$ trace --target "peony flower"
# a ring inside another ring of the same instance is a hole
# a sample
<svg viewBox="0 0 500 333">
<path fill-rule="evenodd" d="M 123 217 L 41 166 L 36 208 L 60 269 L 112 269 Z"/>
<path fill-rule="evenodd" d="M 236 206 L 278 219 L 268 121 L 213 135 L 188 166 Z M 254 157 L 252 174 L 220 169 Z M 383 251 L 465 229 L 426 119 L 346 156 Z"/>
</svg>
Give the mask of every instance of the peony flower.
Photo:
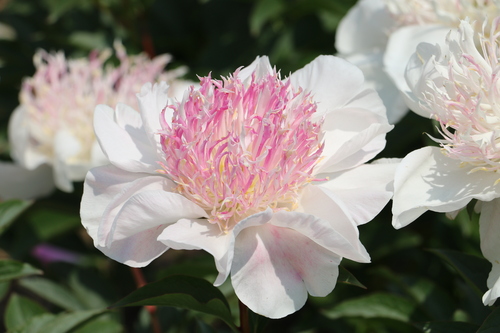
<svg viewBox="0 0 500 333">
<path fill-rule="evenodd" d="M 375 164 L 367 164 L 385 145 L 385 134 L 393 127 L 387 123 L 384 107 L 376 92 L 365 87 L 361 71 L 344 60 L 331 56 L 321 56 L 283 81 L 271 66 L 267 57 L 258 58 L 250 65 L 221 80 L 202 77 L 199 89 L 189 88 L 180 103 L 169 103 L 167 84 L 145 85 L 139 94 L 140 113 L 121 103 L 114 109 L 103 105 L 97 106 L 94 122 L 98 140 L 111 165 L 94 168 L 87 174 L 81 206 L 82 222 L 97 248 L 112 259 L 134 267 L 145 266 L 168 249 L 205 250 L 213 256 L 219 273 L 214 284 L 219 287 L 229 275 L 237 297 L 254 312 L 273 318 L 283 317 L 301 308 L 309 295 L 324 296 L 333 291 L 338 274 L 338 265 L 343 257 L 360 262 L 369 262 L 369 255 L 359 240 L 357 226 L 371 220 L 386 204 L 391 196 L 392 177 L 397 163 L 391 160 Z"/>
<path fill-rule="evenodd" d="M 425 42 L 433 44 L 442 41 L 451 29 L 458 27 L 460 20 L 467 17 L 474 21 L 482 22 L 485 17 L 493 18 L 500 15 L 500 2 L 496 0 L 450 0 L 446 1 L 438 0 L 360 0 L 348 13 L 339 24 L 336 37 L 336 47 L 340 55 L 361 68 L 370 84 L 379 92 L 387 108 L 390 123 L 397 123 L 406 113 L 405 96 L 400 94 L 399 90 L 404 91 L 408 90 L 404 76 L 406 64 L 420 42 Z M 414 105 L 408 105 L 411 109 Z"/>
<path fill-rule="evenodd" d="M 500 294 L 500 252 L 498 244 L 500 229 L 500 188 L 498 184 L 500 179 L 500 153 L 499 149 L 500 135 L 500 93 L 498 83 L 500 48 L 499 40 L 500 32 L 500 18 L 496 18 L 488 29 L 481 33 L 476 32 L 469 21 L 462 21 L 458 30 L 451 32 L 443 45 L 421 44 L 411 59 L 406 74 L 415 111 L 433 118 L 439 122 L 442 137 L 435 139 L 441 147 L 426 147 L 408 154 L 397 169 L 394 183 L 393 224 L 397 229 L 406 226 L 426 211 L 446 212 L 453 216 L 473 199 L 480 200 L 476 207 L 480 212 L 480 228 L 481 248 L 484 255 L 493 265 L 487 284 L 489 290 L 483 297 L 483 303 L 491 306 Z"/>
<path fill-rule="evenodd" d="M 166 80 L 179 87 L 170 91 L 171 96 L 175 96 L 176 92 L 184 89 L 182 80 L 178 83 L 175 79 L 184 73 L 184 69 L 165 72 L 164 67 L 170 60 L 170 55 L 162 55 L 150 60 L 145 55 L 127 56 L 125 49 L 119 42 L 114 44 L 119 65 L 115 67 L 107 63 L 112 51 L 93 52 L 86 58 L 67 60 L 62 52 L 50 54 L 40 49 L 34 56 L 35 75 L 24 80 L 20 94 L 20 105 L 14 110 L 9 123 L 9 138 L 12 158 L 18 164 L 0 163 L 0 196 L 5 199 L 13 197 L 30 198 L 49 193 L 55 184 L 59 189 L 69 192 L 73 190 L 72 181 L 82 181 L 90 167 L 108 163 L 96 142 L 92 122 L 94 109 L 97 104 L 107 103 L 113 106 L 120 102 L 136 105 L 135 94 L 145 82 Z"/>
</svg>

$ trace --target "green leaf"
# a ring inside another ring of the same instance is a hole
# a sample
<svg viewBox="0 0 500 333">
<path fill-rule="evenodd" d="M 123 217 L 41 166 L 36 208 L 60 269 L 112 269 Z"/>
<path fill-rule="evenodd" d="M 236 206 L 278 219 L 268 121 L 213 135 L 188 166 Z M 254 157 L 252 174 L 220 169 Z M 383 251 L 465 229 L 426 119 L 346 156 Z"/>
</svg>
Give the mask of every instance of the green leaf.
<svg viewBox="0 0 500 333">
<path fill-rule="evenodd" d="M 5 282 L 0 282 L 0 301 L 6 296 L 9 290 L 10 284 L 10 282 L 8 281 L 3 281 Z"/>
<path fill-rule="evenodd" d="M 167 306 L 171 306 L 198 311 L 216 316 L 226 322 L 231 328 L 235 329 L 232 318 L 229 306 L 225 298 L 221 292 L 206 280 L 189 276 L 173 275 L 147 285 L 141 288 L 136 290 L 118 302 L 111 306 L 111 308 L 130 306 L 142 306 L 146 305 Z"/>
<path fill-rule="evenodd" d="M 482 324 L 477 331 L 477 333 L 496 333 L 499 331 L 500 325 L 500 308 L 495 308 L 492 312 L 485 320 Z"/>
<path fill-rule="evenodd" d="M 47 312 L 42 306 L 35 302 L 27 298 L 14 293 L 10 297 L 5 313 L 5 325 L 8 330 L 13 330 L 24 325 L 28 321 L 35 316 L 42 314 Z"/>
<path fill-rule="evenodd" d="M 35 316 L 28 321 L 24 326 L 13 331 L 11 332 L 14 333 L 48 333 L 42 331 L 43 326 L 54 319 L 56 316 L 50 313 L 46 313 L 39 315 Z"/>
<path fill-rule="evenodd" d="M 463 253 L 456 251 L 432 249 L 429 251 L 437 255 L 452 266 L 465 280 L 474 290 L 478 295 L 482 296 L 487 290 L 486 283 L 491 266 L 491 264 L 485 259 L 472 255 Z"/>
<path fill-rule="evenodd" d="M 259 35 L 262 28 L 267 22 L 274 18 L 279 16 L 286 8 L 285 4 L 283 0 L 259 0 L 255 5 L 252 12 L 250 16 L 250 29 L 251 33 L 255 36 Z"/>
<path fill-rule="evenodd" d="M 19 285 L 27 289 L 48 301 L 66 310 L 72 311 L 77 310 L 81 310 L 85 308 L 80 301 L 68 290 L 64 287 L 59 285 L 52 281 L 44 278 L 38 277 L 32 277 L 30 278 L 22 279 L 19 281 Z"/>
<path fill-rule="evenodd" d="M 102 333 L 120 333 L 125 331 L 121 324 L 114 320 L 102 318 L 104 316 L 100 316 L 94 320 L 89 321 L 71 332 L 74 333 L 97 333 L 95 332 Z"/>
<path fill-rule="evenodd" d="M 382 318 L 392 319 L 404 322 L 415 321 L 426 321 L 427 318 L 422 314 L 415 303 L 407 299 L 400 296 L 386 293 L 375 293 L 370 295 L 353 299 L 346 300 L 325 313 L 326 316 L 332 319 L 344 317 Z"/>
<path fill-rule="evenodd" d="M 51 321 L 45 324 L 40 331 L 40 333 L 48 332 L 55 333 L 65 333 L 79 325 L 96 316 L 101 314 L 107 310 L 103 309 L 98 309 L 96 310 L 86 310 L 67 313 L 63 313 L 58 315 Z"/>
<path fill-rule="evenodd" d="M 12 222 L 14 222 L 17 217 L 32 205 L 33 201 L 13 200 L 2 202 L 0 204 L 0 235 L 9 227 Z"/>
<path fill-rule="evenodd" d="M 365 289 L 368 289 L 363 284 L 359 282 L 355 276 L 342 266 L 339 266 L 339 275 L 337 280 L 338 282 L 355 286 Z"/>
<path fill-rule="evenodd" d="M 26 263 L 19 262 L 14 260 L 5 259 L 0 261 L 0 282 L 8 281 L 10 280 L 19 278 L 31 275 L 35 275 L 42 274 L 43 272 Z"/>
<path fill-rule="evenodd" d="M 465 322 L 438 321 L 437 321 L 432 322 L 414 324 L 417 328 L 421 329 L 423 333 L 447 333 L 451 332 L 456 333 L 475 333 L 478 328 L 478 325 L 473 324 Z"/>
<path fill-rule="evenodd" d="M 27 219 L 36 234 L 40 239 L 45 241 L 71 230 L 81 226 L 81 222 L 79 215 L 72 210 L 62 205 L 56 204 L 50 204 L 48 203 L 43 206 L 39 206 L 34 209 L 30 210 L 29 214 L 27 214 Z"/>
</svg>

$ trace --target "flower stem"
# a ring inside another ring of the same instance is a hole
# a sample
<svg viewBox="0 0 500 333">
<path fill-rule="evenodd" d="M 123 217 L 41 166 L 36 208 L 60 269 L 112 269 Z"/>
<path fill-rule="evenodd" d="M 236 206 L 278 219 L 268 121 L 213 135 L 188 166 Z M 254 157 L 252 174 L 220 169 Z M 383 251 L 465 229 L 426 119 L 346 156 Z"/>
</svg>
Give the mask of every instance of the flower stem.
<svg viewBox="0 0 500 333">
<path fill-rule="evenodd" d="M 154 333 L 160 333 L 162 332 L 159 320 L 157 313 L 157 307 L 155 306 L 149 305 L 151 306 L 145 306 L 146 310 L 149 312 L 151 320 L 152 328 Z M 135 282 L 138 289 L 139 288 L 140 288 L 147 284 L 147 283 L 141 269 L 137 268 L 131 267 L 131 271 Z"/>
<path fill-rule="evenodd" d="M 244 304 L 239 300 L 238 299 L 239 303 L 240 321 L 240 326 L 239 328 L 240 332 L 245 333 L 250 333 L 250 332 L 249 311 L 247 306 Z"/>
</svg>

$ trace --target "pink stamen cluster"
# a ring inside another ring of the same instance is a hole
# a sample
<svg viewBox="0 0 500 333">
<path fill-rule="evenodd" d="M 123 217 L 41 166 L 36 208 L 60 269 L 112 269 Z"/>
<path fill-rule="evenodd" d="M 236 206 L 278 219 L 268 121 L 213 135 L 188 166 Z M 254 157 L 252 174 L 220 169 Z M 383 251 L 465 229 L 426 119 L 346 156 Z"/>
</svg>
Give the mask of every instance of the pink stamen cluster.
<svg viewBox="0 0 500 333">
<path fill-rule="evenodd" d="M 471 172 L 480 170 L 493 171 L 500 171 L 500 99 L 498 74 L 500 70 L 500 47 L 498 41 L 500 34 L 498 30 L 500 23 L 500 17 L 493 21 L 489 34 L 479 34 L 482 56 L 477 52 L 473 54 L 464 53 L 463 49 L 460 53 L 451 55 L 449 62 L 442 65 L 436 65 L 438 70 L 446 71 L 448 77 L 438 83 L 434 81 L 432 87 L 436 94 L 427 93 L 427 101 L 436 119 L 440 122 L 441 132 L 443 140 L 435 140 L 440 143 L 446 155 L 475 166 Z M 466 42 L 470 43 L 469 48 L 475 47 L 471 36 L 463 37 L 465 35 L 462 29 L 460 38 Z"/>
<path fill-rule="evenodd" d="M 300 189 L 313 180 L 312 172 L 323 151 L 321 123 L 312 122 L 311 118 L 317 108 L 310 95 L 300 90 L 294 90 L 289 81 L 282 81 L 276 72 L 257 80 L 255 72 L 246 84 L 239 79 L 238 71 L 232 76 L 217 81 L 209 76 L 201 79 L 201 86 L 198 91 L 191 87 L 189 95 L 180 104 L 166 106 L 174 110 L 172 120 L 166 119 L 165 109 L 161 120 L 162 130 L 159 136 L 166 161 L 161 163 L 163 170 L 177 185 L 177 191 L 198 204 L 210 213 L 210 222 L 219 224 L 222 231 L 227 232 L 241 219 L 270 207 L 275 210 L 291 208 L 296 204 Z"/>
<path fill-rule="evenodd" d="M 164 70 L 165 65 L 170 61 L 170 55 L 161 55 L 151 60 L 144 54 L 128 56 L 122 44 L 116 42 L 114 46 L 119 63 L 116 67 L 107 62 L 112 53 L 109 49 L 102 52 L 95 51 L 91 52 L 88 58 L 72 59 L 66 59 L 62 52 L 52 53 L 41 50 L 34 55 L 34 63 L 37 71 L 33 76 L 24 80 L 20 94 L 20 101 L 27 112 L 31 129 L 30 134 L 39 151 L 48 155 L 52 154 L 54 135 L 61 129 L 66 129 L 79 139 L 84 148 L 79 157 L 83 160 L 88 159 L 94 134 L 92 122 L 94 109 L 99 104 L 107 104 L 114 107 L 119 101 L 137 108 L 136 93 L 144 83 L 168 79 L 167 74 Z"/>
</svg>

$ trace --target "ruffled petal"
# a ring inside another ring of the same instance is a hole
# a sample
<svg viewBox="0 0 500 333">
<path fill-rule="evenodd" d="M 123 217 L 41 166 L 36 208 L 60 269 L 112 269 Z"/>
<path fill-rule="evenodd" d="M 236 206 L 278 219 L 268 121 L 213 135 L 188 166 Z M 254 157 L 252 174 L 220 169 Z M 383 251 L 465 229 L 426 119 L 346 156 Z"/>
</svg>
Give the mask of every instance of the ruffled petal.
<svg viewBox="0 0 500 333">
<path fill-rule="evenodd" d="M 335 43 L 335 47 L 340 53 L 347 54 L 374 49 L 379 50 L 384 49 L 387 42 L 387 31 L 391 31 L 395 23 L 394 19 L 390 13 L 386 8 L 386 5 L 383 0 L 359 0 L 348 12 L 340 22 L 337 29 Z"/>
<path fill-rule="evenodd" d="M 481 208 L 481 213 L 479 222 L 480 230 L 481 249 L 485 258 L 492 263 L 492 268 L 487 281 L 487 287 L 490 289 L 483 295 L 483 304 L 492 306 L 495 303 L 496 299 L 500 297 L 500 199 L 495 199 L 488 202 L 483 202 Z"/>
<path fill-rule="evenodd" d="M 97 105 L 94 115 L 94 126 L 97 138 L 105 154 L 112 164 L 124 170 L 132 172 L 145 172 L 154 173 L 158 166 L 155 146 L 152 147 L 147 136 L 142 127 L 142 120 L 140 114 L 130 107 L 124 104 L 118 104 L 115 110 L 105 105 Z"/>
<path fill-rule="evenodd" d="M 330 180 L 320 184 L 319 187 L 326 189 L 340 198 L 345 205 L 350 214 L 358 225 L 366 223 L 372 220 L 386 205 L 392 197 L 393 193 L 393 182 L 396 169 L 400 161 L 399 159 L 387 159 L 380 160 L 375 163 L 362 165 L 352 169 L 343 172 L 321 175 L 321 178 L 328 177 Z"/>
<path fill-rule="evenodd" d="M 49 195 L 54 189 L 53 168 L 46 164 L 41 165 L 31 171 L 13 163 L 5 162 L 0 162 L 0 197 L 2 200 L 15 199 L 34 199 Z"/>
<path fill-rule="evenodd" d="M 106 221 L 103 216 L 107 216 L 108 219 L 112 219 L 116 214 L 115 210 L 108 208 L 112 203 L 116 203 L 121 198 L 124 202 L 123 195 L 127 193 L 127 189 L 134 186 L 134 181 L 139 181 L 146 175 L 127 172 L 110 165 L 99 167 L 90 170 L 85 180 L 80 212 L 82 223 L 97 248 L 110 258 L 134 267 L 141 267 L 146 265 L 167 250 L 167 246 L 155 240 L 164 228 L 154 228 L 140 232 L 132 236 L 112 243 L 110 247 L 102 246 L 99 243 L 99 230 Z"/>
<path fill-rule="evenodd" d="M 388 42 L 384 58 L 384 67 L 387 72 L 399 89 L 404 92 L 409 90 L 408 86 L 405 79 L 405 70 L 409 60 L 412 55 L 416 50 L 418 44 L 422 42 L 433 44 L 443 42 L 446 36 L 451 30 L 449 27 L 440 25 L 414 25 L 401 28 L 392 33 Z"/>
<path fill-rule="evenodd" d="M 261 225 L 268 222 L 272 217 L 272 209 L 267 209 L 266 211 L 255 214 L 239 222 L 231 232 L 227 234 L 222 232 L 217 224 L 211 224 L 205 219 L 182 219 L 175 223 L 167 227 L 157 239 L 173 249 L 178 249 L 193 250 L 202 249 L 211 254 L 214 258 L 217 269 L 219 273 L 214 285 L 219 287 L 226 279 L 230 272 L 232 262 L 234 254 L 234 248 L 235 238 L 243 229 L 254 226 Z"/>
<path fill-rule="evenodd" d="M 272 219 L 271 223 L 241 231 L 236 240 L 235 253 L 231 273 L 231 279 L 235 292 L 239 299 L 253 311 L 267 317 L 274 318 L 281 318 L 298 310 L 306 303 L 308 291 L 313 296 L 325 296 L 333 290 L 338 276 L 338 268 L 341 258 L 299 232 L 285 227 L 275 226 Z"/>
<path fill-rule="evenodd" d="M 500 189 L 495 184 L 499 177 L 497 173 L 480 171 L 469 173 L 473 167 L 469 165 L 461 165 L 462 162 L 445 156 L 438 147 L 424 147 L 409 154 L 403 159 L 396 171 L 394 183 L 393 214 L 393 227 L 398 228 L 406 226 L 426 211 L 445 212 L 454 211 L 463 207 L 473 199 L 489 201 L 500 196 Z"/>
</svg>

